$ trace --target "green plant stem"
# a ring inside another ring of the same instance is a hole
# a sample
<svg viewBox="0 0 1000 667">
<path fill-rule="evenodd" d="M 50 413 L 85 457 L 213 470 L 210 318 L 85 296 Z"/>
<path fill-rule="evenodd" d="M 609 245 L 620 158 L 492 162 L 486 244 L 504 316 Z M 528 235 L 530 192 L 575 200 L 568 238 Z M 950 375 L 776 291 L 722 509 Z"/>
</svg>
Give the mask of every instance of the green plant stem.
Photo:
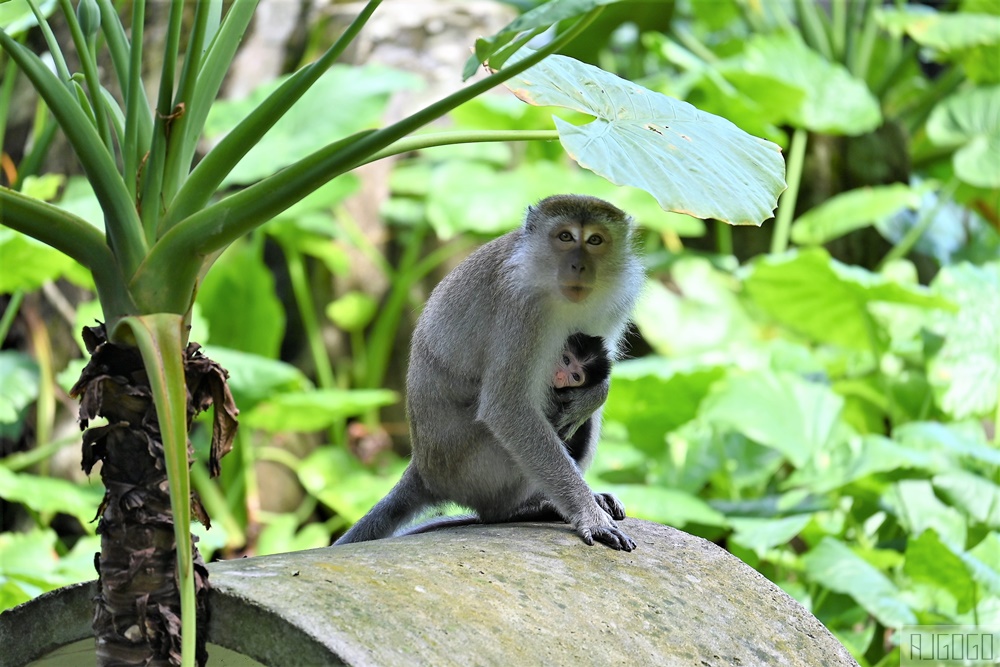
<svg viewBox="0 0 1000 667">
<path fill-rule="evenodd" d="M 437 132 L 405 137 L 381 150 L 361 162 L 359 166 L 392 156 L 429 148 L 458 144 L 469 143 L 512 141 L 559 141 L 559 135 L 557 130 L 522 131 L 516 130 L 499 130 L 497 131 L 467 131 Z"/>
<path fill-rule="evenodd" d="M 733 250 L 732 227 L 728 224 L 715 220 L 714 226 L 716 241 L 716 249 L 719 254 L 728 256 L 733 254 Z"/>
<path fill-rule="evenodd" d="M 906 233 L 899 243 L 892 247 L 878 265 L 877 270 L 881 270 L 888 264 L 906 256 L 913 248 L 933 222 L 935 217 L 946 202 L 951 200 L 960 182 L 957 177 L 953 177 L 938 194 L 938 198 L 934 206 L 926 208 L 916 223 Z"/>
<path fill-rule="evenodd" d="M 26 177 L 37 175 L 55 137 L 58 125 L 52 118 L 45 104 L 40 101 L 36 113 L 33 142 L 30 152 L 21 160 L 17 173 L 17 179 L 11 189 L 20 190 Z"/>
<path fill-rule="evenodd" d="M 592 22 L 600 12 L 600 7 L 588 13 L 571 28 L 545 47 L 512 65 L 472 84 L 379 131 L 359 134 L 326 147 L 250 187 L 194 214 L 177 224 L 153 247 L 141 272 L 136 276 L 131 288 L 139 301 L 160 312 L 185 312 L 192 301 L 197 276 L 206 257 L 273 217 L 333 178 L 366 161 L 369 157 L 456 107 L 524 71 L 568 43 Z M 166 275 L 173 283 L 165 290 Z"/>
<path fill-rule="evenodd" d="M 181 667 L 195 667 L 196 611 L 191 532 L 191 491 L 187 445 L 187 391 L 183 358 L 185 328 L 183 316 L 173 314 L 154 314 L 145 316 L 124 318 L 118 323 L 128 328 L 141 354 L 152 392 L 164 450 L 164 456 L 170 490 L 170 499 L 174 530 L 181 615 Z M 121 325 L 112 330 L 111 338 L 122 339 Z"/>
<path fill-rule="evenodd" d="M 16 63 L 12 60 L 8 60 L 4 65 L 3 79 L 2 86 L 0 86 L 0 156 L 3 156 L 4 141 L 9 112 L 15 84 L 17 79 L 17 68 Z"/>
<path fill-rule="evenodd" d="M 808 138 L 808 131 L 803 128 L 796 128 L 792 136 L 786 172 L 787 188 L 782 194 L 776 218 L 776 222 L 771 244 L 771 253 L 780 253 L 785 251 L 788 245 L 791 223 L 793 218 L 804 165 L 804 159 Z"/>
<path fill-rule="evenodd" d="M 837 62 L 843 62 L 845 54 L 845 46 L 847 39 L 847 6 L 848 0 L 832 0 L 831 5 L 831 46 L 832 58 Z"/>
<path fill-rule="evenodd" d="M 318 385 L 325 390 L 337 387 L 329 355 L 324 344 L 318 316 L 308 280 L 302 255 L 297 249 L 289 246 L 283 246 L 293 292 L 316 370 Z"/>
<path fill-rule="evenodd" d="M 822 55 L 828 61 L 834 60 L 827 29 L 827 20 L 819 5 L 812 0 L 795 0 L 796 11 L 803 36 L 807 44 Z"/>
<path fill-rule="evenodd" d="M 38 8 L 36 0 L 27 0 L 29 6 L 43 35 L 44 39 L 55 64 L 56 72 L 60 80 L 64 83 L 68 83 L 70 79 L 70 73 L 60 46 L 45 17 Z"/>
<path fill-rule="evenodd" d="M 101 86 L 96 64 L 70 0 L 58 0 L 61 9 L 67 22 L 83 71 L 95 117 L 95 125 L 108 153 L 113 154 L 113 146 L 105 101 L 101 91 Z"/>
<path fill-rule="evenodd" d="M 226 547 L 232 549 L 238 548 L 246 543 L 246 535 L 233 514 L 230 510 L 225 498 L 203 464 L 196 462 L 190 469 L 191 481 L 208 514 L 212 519 L 213 524 L 217 523 L 221 525 L 226 537 Z"/>
<path fill-rule="evenodd" d="M 204 206 L 214 194 L 221 182 L 260 139 L 288 110 L 336 61 L 365 24 L 382 0 L 371 0 L 340 37 L 319 59 L 290 77 L 273 92 L 211 150 L 199 164 L 179 192 L 164 220 L 164 230 L 168 230 L 183 219 L 193 214 Z M 200 102 L 206 103 L 207 91 L 200 91 L 197 96 Z M 210 63 L 215 61 L 210 53 L 206 61 Z"/>
<path fill-rule="evenodd" d="M 16 290 L 10 295 L 10 299 L 0 319 L 0 344 L 4 341 L 12 325 L 14 319 L 19 310 L 21 304 L 25 295 L 23 290 Z"/>
<path fill-rule="evenodd" d="M 131 57 L 126 81 L 123 85 L 126 109 L 125 134 L 125 142 L 122 148 L 124 181 L 129 193 L 130 201 L 137 202 L 139 182 L 139 168 L 146 148 L 151 140 L 153 123 L 148 111 L 148 102 L 142 80 L 143 33 L 145 1 L 133 3 L 132 44 L 129 52 Z"/>
<path fill-rule="evenodd" d="M 852 53 L 854 57 L 850 59 L 849 64 L 852 74 L 863 81 L 867 80 L 869 70 L 875 42 L 879 30 L 874 15 L 876 7 L 874 3 L 868 3 L 863 14 L 860 42 Z"/>
<path fill-rule="evenodd" d="M 140 174 L 141 192 L 140 213 L 147 244 L 152 246 L 158 237 L 159 218 L 165 209 L 163 195 L 168 145 L 174 123 L 180 121 L 185 111 L 174 106 L 174 90 L 180 38 L 183 25 L 184 3 L 174 0 L 170 5 L 158 96 L 151 143 L 145 164 Z M 152 313 L 159 309 L 151 308 Z"/>
</svg>

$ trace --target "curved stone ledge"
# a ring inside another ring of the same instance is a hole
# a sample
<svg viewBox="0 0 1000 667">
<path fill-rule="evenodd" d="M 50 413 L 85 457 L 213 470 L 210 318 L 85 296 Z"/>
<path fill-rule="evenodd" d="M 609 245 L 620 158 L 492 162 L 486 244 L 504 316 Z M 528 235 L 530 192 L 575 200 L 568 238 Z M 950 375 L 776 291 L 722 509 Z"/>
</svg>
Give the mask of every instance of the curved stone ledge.
<svg viewBox="0 0 1000 667">
<path fill-rule="evenodd" d="M 633 553 L 617 552 L 601 546 L 586 547 L 565 524 L 529 524 L 455 527 L 401 538 L 211 564 L 210 641 L 267 665 L 341 665 L 543 664 L 548 665 L 615 664 L 715 667 L 857 665 L 849 654 L 812 615 L 764 577 L 714 544 L 668 527 L 627 519 L 623 526 L 639 545 Z M 0 615 L 0 666 L 21 667 L 63 645 L 89 637 L 93 583 L 59 590 Z M 226 665 L 254 663 L 225 660 Z"/>
</svg>

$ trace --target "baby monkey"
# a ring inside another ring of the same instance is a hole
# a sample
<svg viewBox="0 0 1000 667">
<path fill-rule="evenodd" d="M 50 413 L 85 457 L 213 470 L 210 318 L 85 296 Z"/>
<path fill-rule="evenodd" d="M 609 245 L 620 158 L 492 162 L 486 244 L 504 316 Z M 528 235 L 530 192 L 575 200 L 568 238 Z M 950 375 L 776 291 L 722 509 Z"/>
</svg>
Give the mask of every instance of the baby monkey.
<svg viewBox="0 0 1000 667">
<path fill-rule="evenodd" d="M 603 342 L 601 338 L 580 333 L 576 333 L 569 337 L 562 353 L 560 362 L 557 366 L 552 384 L 554 389 L 560 389 L 593 386 L 603 381 L 610 374 L 610 360 L 603 346 Z"/>
</svg>

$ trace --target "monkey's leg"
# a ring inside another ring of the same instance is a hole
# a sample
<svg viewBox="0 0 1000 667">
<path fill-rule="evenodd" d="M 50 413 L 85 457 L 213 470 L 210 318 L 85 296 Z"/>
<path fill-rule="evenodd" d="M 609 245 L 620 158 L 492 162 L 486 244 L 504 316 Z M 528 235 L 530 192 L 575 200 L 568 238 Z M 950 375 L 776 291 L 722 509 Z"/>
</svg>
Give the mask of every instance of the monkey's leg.
<svg viewBox="0 0 1000 667">
<path fill-rule="evenodd" d="M 412 463 L 404 472 L 400 480 L 391 491 L 334 544 L 337 545 L 374 540 L 392 536 L 398 528 L 409 521 L 424 508 L 439 501 L 428 490 Z"/>
</svg>

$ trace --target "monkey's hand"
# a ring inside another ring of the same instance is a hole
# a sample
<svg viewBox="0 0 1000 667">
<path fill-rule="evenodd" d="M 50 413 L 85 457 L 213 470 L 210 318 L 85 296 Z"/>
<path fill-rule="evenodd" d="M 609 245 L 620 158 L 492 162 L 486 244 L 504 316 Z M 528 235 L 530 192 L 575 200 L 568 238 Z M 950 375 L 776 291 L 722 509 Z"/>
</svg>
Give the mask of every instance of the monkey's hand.
<svg viewBox="0 0 1000 667">
<path fill-rule="evenodd" d="M 616 550 L 632 551 L 636 547 L 636 543 L 627 535 L 619 529 L 606 511 L 596 512 L 593 517 L 584 517 L 580 516 L 574 517 L 571 521 L 577 533 L 587 545 L 593 545 L 595 540 Z"/>
<path fill-rule="evenodd" d="M 609 493 L 595 493 L 593 495 L 598 506 L 614 520 L 623 520 L 626 516 L 624 505 L 613 495 Z"/>
</svg>

